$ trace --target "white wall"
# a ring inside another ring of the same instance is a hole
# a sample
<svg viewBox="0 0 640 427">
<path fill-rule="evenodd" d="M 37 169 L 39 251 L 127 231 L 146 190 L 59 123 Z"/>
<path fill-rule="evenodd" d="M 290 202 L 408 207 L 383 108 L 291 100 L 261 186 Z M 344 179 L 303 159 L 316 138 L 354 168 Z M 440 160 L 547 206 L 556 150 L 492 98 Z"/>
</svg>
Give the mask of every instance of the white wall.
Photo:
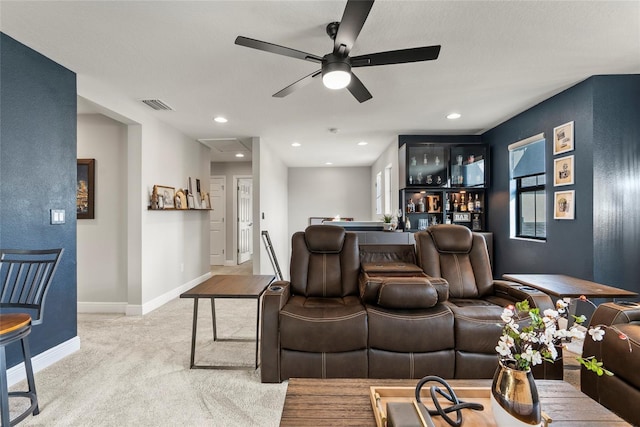
<svg viewBox="0 0 640 427">
<path fill-rule="evenodd" d="M 127 258 L 126 211 L 127 201 L 125 196 L 127 188 L 126 159 L 127 126 L 100 114 L 83 114 L 78 116 L 77 125 L 77 158 L 95 158 L 95 219 L 80 219 L 77 223 L 77 290 L 79 311 L 109 311 L 124 312 L 127 302 Z"/>
<path fill-rule="evenodd" d="M 254 172 L 254 200 L 258 199 L 258 203 L 254 203 L 254 224 L 260 223 L 259 231 L 254 226 L 254 256 L 260 254 L 254 264 L 254 274 L 275 274 L 262 240 L 261 231 L 267 229 L 273 246 L 280 269 L 285 279 L 289 279 L 289 264 L 291 239 L 288 230 L 288 222 L 290 214 L 288 207 L 288 201 L 291 196 L 288 192 L 288 168 L 273 152 L 267 143 L 257 138 L 254 138 L 252 155 Z M 259 252 L 256 248 L 260 248 Z"/>
<path fill-rule="evenodd" d="M 289 236 L 298 231 L 303 231 L 309 224 L 309 217 L 333 217 L 337 215 L 354 218 L 354 220 L 367 221 L 380 219 L 371 214 L 372 196 L 375 179 L 371 180 L 371 167 L 318 167 L 316 168 L 289 168 L 288 187 L 289 198 L 288 202 L 289 218 Z"/>
<path fill-rule="evenodd" d="M 127 200 L 127 219 L 126 223 L 127 243 L 127 314 L 144 314 L 158 307 L 206 278 L 210 276 L 209 253 L 208 211 L 148 211 L 149 197 L 154 184 L 185 188 L 189 177 L 198 178 L 204 182 L 208 182 L 210 149 L 155 118 L 153 110 L 141 103 L 122 95 L 115 89 L 80 74 L 77 77 L 78 95 L 95 104 L 101 113 L 127 125 L 127 188 L 124 196 Z"/>
<path fill-rule="evenodd" d="M 212 162 L 210 165 L 210 175 L 226 176 L 225 203 L 225 224 L 226 230 L 225 261 L 236 264 L 236 249 L 234 243 L 236 240 L 234 237 L 234 225 L 236 222 L 233 215 L 234 209 L 234 192 L 237 191 L 233 188 L 234 180 L 234 176 L 242 175 L 245 176 L 252 176 L 252 162 L 232 162 L 224 163 Z M 257 231 L 254 228 L 254 233 Z"/>
<path fill-rule="evenodd" d="M 397 139 L 394 139 L 374 163 L 371 168 L 371 174 L 370 181 L 375 184 L 376 176 L 380 171 L 382 173 L 383 197 L 382 205 L 384 211 L 386 193 L 386 189 L 384 187 L 384 171 L 388 164 L 392 164 L 391 181 L 391 201 L 392 213 L 394 215 L 399 206 L 399 180 L 398 157 L 398 144 Z M 371 196 L 371 214 L 373 218 L 377 218 L 381 216 L 376 214 L 376 209 L 375 200 L 376 192 L 375 187 L 372 187 Z"/>
</svg>

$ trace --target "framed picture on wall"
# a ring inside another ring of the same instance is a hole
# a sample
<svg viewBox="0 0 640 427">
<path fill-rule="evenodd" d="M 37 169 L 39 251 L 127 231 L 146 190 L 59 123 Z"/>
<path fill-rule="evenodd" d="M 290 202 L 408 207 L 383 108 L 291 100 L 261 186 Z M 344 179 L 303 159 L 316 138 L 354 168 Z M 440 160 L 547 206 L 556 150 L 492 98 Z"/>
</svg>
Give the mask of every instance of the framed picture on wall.
<svg viewBox="0 0 640 427">
<path fill-rule="evenodd" d="M 575 190 L 569 190 L 567 191 L 559 191 L 554 193 L 554 219 L 571 220 L 575 219 Z"/>
<path fill-rule="evenodd" d="M 159 209 L 175 209 L 175 201 L 174 203 L 175 195 L 175 188 L 166 186 L 157 185 L 155 186 L 158 198 Z"/>
<path fill-rule="evenodd" d="M 555 155 L 567 152 L 574 150 L 574 121 L 569 122 L 554 128 L 553 134 L 554 138 L 553 153 Z"/>
<path fill-rule="evenodd" d="M 574 184 L 574 155 L 554 159 L 554 186 L 559 186 L 570 185 Z"/>
<path fill-rule="evenodd" d="M 76 199 L 77 215 L 77 219 L 95 219 L 95 159 L 77 159 L 77 194 Z"/>
</svg>

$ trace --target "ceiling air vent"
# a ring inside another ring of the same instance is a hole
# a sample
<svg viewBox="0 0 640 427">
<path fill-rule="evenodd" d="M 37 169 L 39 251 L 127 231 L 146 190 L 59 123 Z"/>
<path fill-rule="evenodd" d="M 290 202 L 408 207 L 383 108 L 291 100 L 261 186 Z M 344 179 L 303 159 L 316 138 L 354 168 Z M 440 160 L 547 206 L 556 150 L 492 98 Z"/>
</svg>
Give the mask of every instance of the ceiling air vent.
<svg viewBox="0 0 640 427">
<path fill-rule="evenodd" d="M 155 110 L 173 111 L 175 110 L 164 102 L 158 99 L 142 99 L 140 101 Z"/>
</svg>

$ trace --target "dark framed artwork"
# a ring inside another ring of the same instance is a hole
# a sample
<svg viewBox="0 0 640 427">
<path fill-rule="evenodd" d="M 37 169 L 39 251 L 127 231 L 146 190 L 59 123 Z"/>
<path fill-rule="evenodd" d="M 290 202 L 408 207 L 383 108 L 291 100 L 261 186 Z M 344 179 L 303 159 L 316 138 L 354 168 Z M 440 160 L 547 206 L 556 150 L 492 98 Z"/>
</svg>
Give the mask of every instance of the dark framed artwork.
<svg viewBox="0 0 640 427">
<path fill-rule="evenodd" d="M 77 219 L 95 219 L 95 159 L 77 159 Z"/>
</svg>

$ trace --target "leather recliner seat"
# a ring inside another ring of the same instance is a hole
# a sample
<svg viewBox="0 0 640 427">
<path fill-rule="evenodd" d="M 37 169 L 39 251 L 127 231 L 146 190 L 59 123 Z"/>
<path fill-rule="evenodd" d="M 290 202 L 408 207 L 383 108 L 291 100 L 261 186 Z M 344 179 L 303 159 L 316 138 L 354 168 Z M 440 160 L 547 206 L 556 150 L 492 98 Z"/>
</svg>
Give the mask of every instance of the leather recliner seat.
<svg viewBox="0 0 640 427">
<path fill-rule="evenodd" d="M 595 341 L 588 336 L 585 338 L 582 354 L 584 358 L 594 356 L 603 363 L 605 368 L 613 372 L 613 376 L 604 375 L 600 376 L 593 372 L 581 366 L 581 390 L 586 394 L 624 419 L 634 425 L 640 425 L 640 410 L 637 405 L 640 400 L 640 336 L 640 303 L 603 303 L 597 307 L 590 321 L 590 326 L 606 325 L 603 341 Z M 624 334 L 629 340 L 620 339 L 619 334 Z"/>
<path fill-rule="evenodd" d="M 366 377 L 368 365 L 367 356 L 367 341 L 368 333 L 367 314 L 358 294 L 358 277 L 360 268 L 357 236 L 339 227 L 318 225 L 308 227 L 305 232 L 297 232 L 292 236 L 291 280 L 272 283 L 270 290 L 265 294 L 263 315 L 263 382 L 281 381 L 293 377 Z"/>
<path fill-rule="evenodd" d="M 493 279 L 486 243 L 483 236 L 459 225 L 441 224 L 415 234 L 418 264 L 428 276 L 443 278 L 449 283 L 449 299 L 444 303 L 453 313 L 455 321 L 454 329 L 455 343 L 455 378 L 491 378 L 497 366 L 496 345 L 502 332 L 501 317 L 504 307 L 526 299 L 532 307 L 538 307 L 542 311 L 553 306 L 550 298 L 545 294 L 529 287 L 521 286 L 511 282 Z M 562 362 L 558 361 L 552 364 L 546 363 L 535 367 L 533 375 L 537 378 L 562 378 Z"/>
</svg>

